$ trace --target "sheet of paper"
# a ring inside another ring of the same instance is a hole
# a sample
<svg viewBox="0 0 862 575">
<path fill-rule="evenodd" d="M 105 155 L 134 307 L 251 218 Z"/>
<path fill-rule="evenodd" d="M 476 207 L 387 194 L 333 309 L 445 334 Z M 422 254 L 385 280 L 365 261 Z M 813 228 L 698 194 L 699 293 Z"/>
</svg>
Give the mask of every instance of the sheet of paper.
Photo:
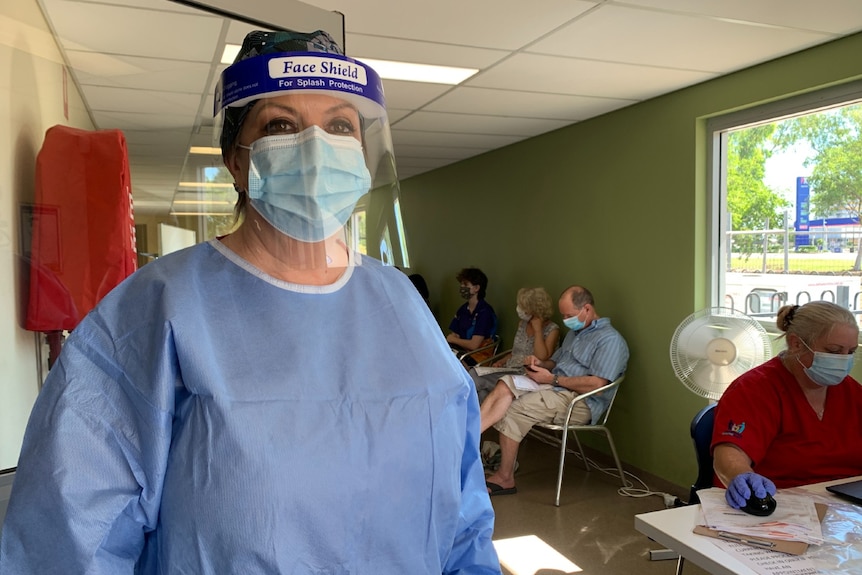
<svg viewBox="0 0 862 575">
<path fill-rule="evenodd" d="M 809 557 L 805 555 L 793 555 L 757 548 L 742 544 L 714 539 L 713 543 L 725 551 L 731 554 L 760 575 L 818 575 L 819 571 Z"/>
<path fill-rule="evenodd" d="M 490 374 L 498 374 L 502 375 L 507 374 L 516 374 L 523 373 L 524 368 L 512 367 L 490 367 L 481 366 L 473 368 L 478 376 L 482 376 Z"/>
<path fill-rule="evenodd" d="M 528 391 L 533 391 L 545 389 L 551 389 L 553 386 L 549 384 L 539 384 L 527 376 L 521 375 L 513 375 L 513 383 L 517 389 Z"/>
<path fill-rule="evenodd" d="M 763 517 L 754 516 L 728 506 L 725 499 L 725 490 L 717 488 L 698 491 L 707 527 L 728 532 L 789 541 L 800 541 L 811 544 L 821 544 L 824 540 L 813 498 L 807 496 L 779 491 L 775 496 L 777 507 L 771 516 Z"/>
</svg>

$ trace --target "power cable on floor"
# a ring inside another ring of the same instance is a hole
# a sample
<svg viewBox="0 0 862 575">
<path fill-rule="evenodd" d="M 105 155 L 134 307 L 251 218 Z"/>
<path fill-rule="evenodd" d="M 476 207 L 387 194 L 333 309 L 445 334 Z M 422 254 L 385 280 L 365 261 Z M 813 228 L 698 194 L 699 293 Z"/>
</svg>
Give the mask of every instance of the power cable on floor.
<svg viewBox="0 0 862 575">
<path fill-rule="evenodd" d="M 640 498 L 652 496 L 658 496 L 662 497 L 666 508 L 677 507 L 680 503 L 677 497 L 669 493 L 651 490 L 644 481 L 629 471 L 623 470 L 625 477 L 620 479 L 618 470 L 615 468 L 605 468 L 600 466 L 594 461 L 586 456 L 586 465 L 610 476 L 621 480 L 627 484 L 623 487 L 620 487 L 617 491 L 619 495 L 635 498 Z M 537 439 L 549 445 L 559 448 L 559 442 L 555 445 L 553 440 L 538 434 L 531 434 L 530 437 Z M 566 449 L 566 453 L 576 456 L 582 462 L 584 458 L 579 451 Z M 642 488 L 636 487 L 634 482 L 629 480 L 628 477 L 640 484 Z"/>
</svg>

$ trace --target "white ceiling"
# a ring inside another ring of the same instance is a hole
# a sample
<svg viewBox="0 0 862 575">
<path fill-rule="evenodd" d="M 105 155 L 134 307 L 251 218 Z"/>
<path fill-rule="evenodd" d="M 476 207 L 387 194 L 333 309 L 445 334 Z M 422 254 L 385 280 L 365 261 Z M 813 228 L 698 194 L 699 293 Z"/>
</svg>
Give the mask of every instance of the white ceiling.
<svg viewBox="0 0 862 575">
<path fill-rule="evenodd" d="M 346 51 L 349 56 L 479 68 L 479 73 L 458 86 L 384 81 L 399 174 L 402 179 L 663 94 L 862 30 L 862 0 L 496 0 L 307 0 L 308 4 L 345 14 Z M 213 87 L 224 66 L 218 64 L 225 41 L 240 44 L 251 26 L 184 7 L 168 0 L 40 0 L 97 129 L 121 128 L 127 138 L 136 213 L 168 213 L 178 181 L 195 181 L 199 165 L 221 165 L 218 157 L 187 156 L 189 145 L 211 146 Z"/>
</svg>

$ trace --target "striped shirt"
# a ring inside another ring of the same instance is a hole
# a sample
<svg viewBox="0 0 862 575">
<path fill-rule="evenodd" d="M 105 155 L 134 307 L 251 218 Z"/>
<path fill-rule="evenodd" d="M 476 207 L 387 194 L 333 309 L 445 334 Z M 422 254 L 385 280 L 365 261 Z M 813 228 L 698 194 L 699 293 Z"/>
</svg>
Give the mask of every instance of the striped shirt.
<svg viewBox="0 0 862 575">
<path fill-rule="evenodd" d="M 609 318 L 599 318 L 582 330 L 568 332 L 562 344 L 551 358 L 556 364 L 551 373 L 563 377 L 596 376 L 612 382 L 625 372 L 629 355 L 628 347 L 624 339 L 612 325 Z M 595 424 L 610 402 L 612 394 L 600 393 L 585 399 L 592 413 L 592 424 Z M 562 391 L 566 389 L 558 386 L 555 390 Z"/>
</svg>

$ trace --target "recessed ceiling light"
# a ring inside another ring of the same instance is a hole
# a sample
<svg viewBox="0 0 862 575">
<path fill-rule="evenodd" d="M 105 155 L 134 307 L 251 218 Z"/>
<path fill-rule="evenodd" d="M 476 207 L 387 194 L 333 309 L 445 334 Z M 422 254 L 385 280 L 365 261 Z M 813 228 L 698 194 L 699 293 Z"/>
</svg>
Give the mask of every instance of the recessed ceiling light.
<svg viewBox="0 0 862 575">
<path fill-rule="evenodd" d="M 234 183 L 202 182 L 179 182 L 177 185 L 182 188 L 205 189 L 234 189 Z"/>
<path fill-rule="evenodd" d="M 235 215 L 231 212 L 179 212 L 171 211 L 169 215 L 178 216 L 224 216 L 226 217 Z"/>
<path fill-rule="evenodd" d="M 479 69 L 453 67 L 412 63 L 362 58 L 356 58 L 372 68 L 384 79 L 399 80 L 417 82 L 457 85 L 477 73 Z"/>
<path fill-rule="evenodd" d="M 221 156 L 222 154 L 221 149 L 216 147 L 194 146 L 190 146 L 189 153 L 193 154 L 212 155 L 216 155 Z"/>
<path fill-rule="evenodd" d="M 238 53 L 242 45 L 232 44 L 227 43 L 225 46 L 220 62 L 223 64 L 232 64 Z"/>
<path fill-rule="evenodd" d="M 232 202 L 224 200 L 174 200 L 173 204 L 200 205 L 232 205 Z"/>
</svg>

